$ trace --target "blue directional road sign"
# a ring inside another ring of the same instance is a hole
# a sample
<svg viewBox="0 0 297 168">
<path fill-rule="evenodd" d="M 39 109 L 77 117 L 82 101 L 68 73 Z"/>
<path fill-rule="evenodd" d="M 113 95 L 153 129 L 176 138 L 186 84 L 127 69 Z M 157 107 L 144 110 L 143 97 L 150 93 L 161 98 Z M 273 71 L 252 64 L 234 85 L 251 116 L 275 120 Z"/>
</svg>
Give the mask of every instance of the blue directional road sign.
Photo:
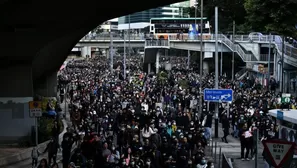
<svg viewBox="0 0 297 168">
<path fill-rule="evenodd" d="M 277 119 L 282 120 L 283 120 L 284 116 L 283 118 L 284 115 L 282 111 L 277 111 Z"/>
<path fill-rule="evenodd" d="M 204 92 L 204 101 L 222 102 L 232 102 L 233 98 L 233 90 L 231 89 L 205 89 Z"/>
</svg>

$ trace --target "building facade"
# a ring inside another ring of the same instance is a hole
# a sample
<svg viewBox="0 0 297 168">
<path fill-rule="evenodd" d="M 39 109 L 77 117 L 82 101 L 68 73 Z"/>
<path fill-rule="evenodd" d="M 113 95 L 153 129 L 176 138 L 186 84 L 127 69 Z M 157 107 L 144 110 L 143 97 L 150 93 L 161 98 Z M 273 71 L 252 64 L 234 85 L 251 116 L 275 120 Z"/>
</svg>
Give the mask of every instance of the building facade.
<svg viewBox="0 0 297 168">
<path fill-rule="evenodd" d="M 123 16 L 118 19 L 118 30 L 126 30 L 130 28 L 131 29 L 142 29 L 149 26 L 150 24 L 150 19 L 153 18 L 172 17 L 182 17 L 183 15 L 183 8 L 186 7 L 190 7 L 190 0 L 187 1 L 173 4 L 164 7 L 160 7 L 139 12 L 131 14 L 132 15 Z"/>
<path fill-rule="evenodd" d="M 108 32 L 111 30 L 109 29 L 114 30 L 118 30 L 118 18 L 114 18 L 116 19 L 112 19 L 105 22 L 101 24 L 101 28 L 103 31 L 104 32 Z"/>
</svg>

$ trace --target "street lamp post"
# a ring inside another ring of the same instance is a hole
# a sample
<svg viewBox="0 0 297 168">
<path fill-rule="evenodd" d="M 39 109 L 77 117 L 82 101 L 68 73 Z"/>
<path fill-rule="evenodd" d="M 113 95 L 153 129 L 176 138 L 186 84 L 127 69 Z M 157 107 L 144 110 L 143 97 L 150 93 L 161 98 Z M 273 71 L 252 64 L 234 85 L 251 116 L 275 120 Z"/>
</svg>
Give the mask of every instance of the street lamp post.
<svg viewBox="0 0 297 168">
<path fill-rule="evenodd" d="M 203 97 L 202 90 L 202 84 L 203 68 L 203 0 L 201 0 L 201 8 L 200 25 L 200 75 L 199 73 L 200 79 L 199 94 L 200 94 L 199 99 L 199 114 L 200 112 L 199 116 L 201 116 L 202 112 L 202 103 L 203 105 L 202 98 L 203 100 L 202 95 Z"/>
<path fill-rule="evenodd" d="M 280 64 L 281 62 L 280 77 L 280 92 L 283 93 L 285 89 L 284 88 L 284 60 L 285 44 L 285 37 L 283 34 L 282 39 L 282 51 L 281 56 L 281 60 Z"/>
<path fill-rule="evenodd" d="M 124 76 L 124 79 L 126 79 L 126 34 L 124 31 L 124 54 L 123 67 L 124 73 L 123 71 Z"/>
<path fill-rule="evenodd" d="M 234 47 L 232 50 L 232 81 L 234 81 L 234 75 L 235 71 L 234 67 L 234 63 L 235 59 L 234 61 L 235 53 L 234 49 L 235 49 Z M 235 39 L 235 21 L 233 21 L 233 32 L 232 39 L 233 45 L 235 41 L 234 37 Z"/>
<path fill-rule="evenodd" d="M 197 6 L 198 4 L 196 0 L 194 5 L 195 9 L 195 32 L 197 32 L 197 26 L 198 28 L 197 23 Z M 196 36 L 199 34 L 195 35 L 195 38 L 199 36 Z"/>
<path fill-rule="evenodd" d="M 270 68 L 271 64 L 270 66 L 271 62 L 271 32 L 269 35 L 269 46 L 268 61 L 268 66 L 267 81 L 267 88 L 269 91 L 269 86 L 270 82 L 269 84 L 270 80 Z"/>
<path fill-rule="evenodd" d="M 216 5 L 215 10 L 215 89 L 219 89 L 219 68 L 218 63 L 219 65 L 218 54 L 218 8 Z M 219 103 L 217 103 L 219 102 L 215 103 L 215 138 L 218 138 L 218 119 L 219 107 Z"/>
<path fill-rule="evenodd" d="M 113 39 L 112 30 L 111 21 L 110 24 L 110 68 L 112 74 L 113 72 Z"/>
</svg>

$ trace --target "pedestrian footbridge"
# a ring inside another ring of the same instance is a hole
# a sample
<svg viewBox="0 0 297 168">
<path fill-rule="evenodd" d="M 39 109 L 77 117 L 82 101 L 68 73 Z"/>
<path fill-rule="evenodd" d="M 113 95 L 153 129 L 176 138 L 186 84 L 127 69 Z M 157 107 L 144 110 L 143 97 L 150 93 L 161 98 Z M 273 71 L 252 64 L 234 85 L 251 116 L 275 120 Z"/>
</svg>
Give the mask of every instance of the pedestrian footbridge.
<svg viewBox="0 0 297 168">
<path fill-rule="evenodd" d="M 228 37 L 222 34 L 218 34 L 218 41 L 219 45 L 218 50 L 220 52 L 235 52 L 244 62 L 249 63 L 268 63 L 269 59 L 269 54 L 261 54 L 261 46 L 269 47 L 269 35 L 263 36 L 257 36 L 239 35 Z M 171 49 L 169 48 L 195 51 L 200 51 L 200 38 L 189 39 L 189 38 L 178 39 L 174 36 L 167 39 L 145 39 L 145 49 L 160 49 L 164 48 Z M 271 35 L 270 38 L 271 44 L 271 48 L 274 48 L 274 52 L 271 53 L 270 57 L 270 61 L 273 62 L 275 57 L 279 61 L 283 51 L 284 53 L 284 63 L 290 66 L 297 67 L 297 49 L 285 43 L 284 52 L 282 49 L 282 38 L 277 35 Z M 215 36 L 213 35 L 208 39 L 203 39 L 203 44 L 202 49 L 204 53 L 211 52 L 215 52 Z M 146 53 L 145 56 L 149 56 Z"/>
<path fill-rule="evenodd" d="M 277 35 L 268 36 L 270 35 L 264 35 L 260 36 L 256 35 L 252 36 L 246 35 L 237 35 L 228 37 L 223 34 L 218 34 L 218 40 L 219 46 L 218 48 L 219 52 L 234 52 L 245 62 L 249 64 L 260 63 L 268 63 L 269 59 L 269 54 L 261 54 L 261 47 L 269 47 L 269 39 L 271 39 L 271 48 L 274 48 L 274 52 L 271 53 L 270 57 L 270 61 L 273 62 L 275 58 L 279 61 L 283 51 L 284 53 L 284 60 L 285 66 L 293 67 L 297 67 L 297 49 L 290 45 L 285 42 L 284 52 L 282 49 L 282 38 Z M 171 36 L 167 39 L 160 39 L 146 38 L 145 36 L 137 35 L 131 35 L 125 38 L 119 35 L 112 35 L 112 41 L 110 35 L 101 36 L 91 37 L 85 37 L 78 42 L 75 47 L 78 48 L 94 47 L 102 49 L 109 49 L 112 44 L 114 48 L 115 47 L 124 47 L 124 41 L 128 44 L 133 48 L 140 48 L 144 47 L 147 51 L 144 57 L 152 57 L 151 53 L 147 50 L 164 49 L 177 49 L 195 51 L 200 51 L 200 37 L 189 38 L 188 36 L 184 36 L 183 38 L 179 39 L 175 36 Z M 211 35 L 208 39 L 203 39 L 203 44 L 202 48 L 203 52 L 209 55 L 213 55 L 213 52 L 215 52 L 215 35 Z"/>
</svg>

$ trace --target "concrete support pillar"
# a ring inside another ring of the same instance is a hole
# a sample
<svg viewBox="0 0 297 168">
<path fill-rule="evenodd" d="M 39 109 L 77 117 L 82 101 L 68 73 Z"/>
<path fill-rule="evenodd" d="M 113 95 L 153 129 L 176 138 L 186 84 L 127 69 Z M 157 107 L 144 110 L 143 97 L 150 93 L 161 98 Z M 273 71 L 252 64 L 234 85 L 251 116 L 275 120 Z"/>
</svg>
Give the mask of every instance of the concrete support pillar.
<svg viewBox="0 0 297 168">
<path fill-rule="evenodd" d="M 46 97 L 56 97 L 57 95 L 57 72 L 50 74 L 41 79 L 37 80 L 39 81 L 34 81 L 34 94 Z"/>
<path fill-rule="evenodd" d="M 152 73 L 151 72 L 151 63 L 148 63 L 148 74 Z"/>
<path fill-rule="evenodd" d="M 203 69 L 204 73 L 208 74 L 209 72 L 209 63 L 207 61 L 203 61 Z"/>
<path fill-rule="evenodd" d="M 109 49 L 105 49 L 105 54 L 107 59 L 111 58 L 110 57 L 110 54 Z"/>
<path fill-rule="evenodd" d="M 81 55 L 82 57 L 86 57 L 87 53 L 87 47 L 82 47 L 81 50 Z"/>
<path fill-rule="evenodd" d="M 30 65 L 24 65 L 9 67 L 4 67 L 6 64 L 2 64 L 0 71 L 1 80 L 0 87 L 0 111 L 1 115 L 0 120 L 0 127 L 4 129 L 0 129 L 0 142 L 7 143 L 14 141 L 17 141 L 20 137 L 27 136 L 31 132 L 31 128 L 34 124 L 34 119 L 29 117 L 29 107 L 28 102 L 33 100 L 33 90 L 32 73 L 32 69 Z"/>
<path fill-rule="evenodd" d="M 81 55 L 82 57 L 86 57 L 88 55 L 90 58 L 91 54 L 91 47 L 87 46 L 83 46 L 85 47 L 82 47 L 81 51 Z"/>
<path fill-rule="evenodd" d="M 285 76 L 283 77 L 284 79 L 283 85 L 284 84 L 283 86 L 285 87 L 283 87 L 284 89 L 284 93 L 289 93 L 289 87 L 288 87 L 290 82 L 289 81 L 289 72 L 288 71 L 284 71 L 283 75 Z"/>
<path fill-rule="evenodd" d="M 159 63 L 160 53 L 161 52 L 157 51 L 156 58 L 156 74 L 159 73 L 160 64 Z"/>
<path fill-rule="evenodd" d="M 273 73 L 274 71 L 273 75 L 276 80 L 277 78 L 277 53 L 275 50 L 274 55 L 274 61 L 273 68 L 274 66 Z"/>
<path fill-rule="evenodd" d="M 281 64 L 277 63 L 277 81 L 280 81 L 281 75 Z"/>
</svg>

